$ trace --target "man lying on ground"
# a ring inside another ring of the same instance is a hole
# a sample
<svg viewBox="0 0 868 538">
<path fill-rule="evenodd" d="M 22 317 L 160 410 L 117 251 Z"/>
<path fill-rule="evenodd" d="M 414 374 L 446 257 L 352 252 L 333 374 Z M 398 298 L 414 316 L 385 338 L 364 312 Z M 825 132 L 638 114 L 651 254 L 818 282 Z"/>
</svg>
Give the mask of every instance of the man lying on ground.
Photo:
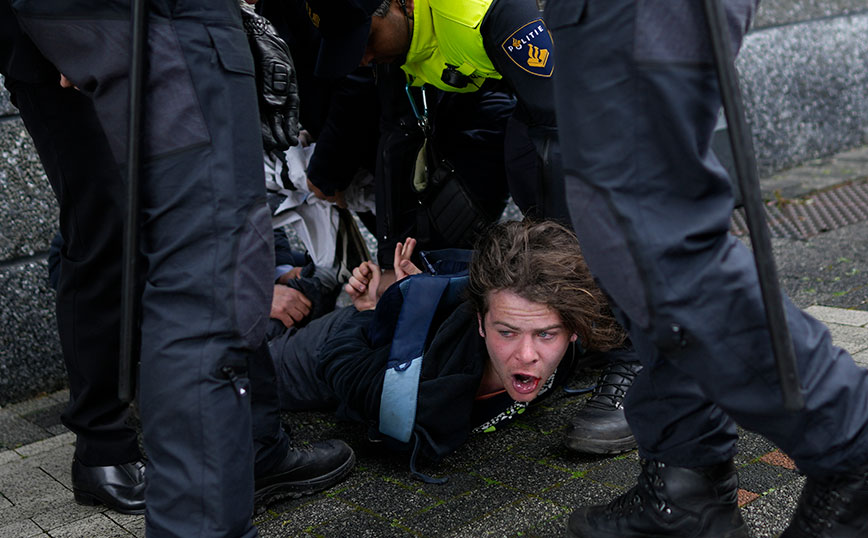
<svg viewBox="0 0 868 538">
<path fill-rule="evenodd" d="M 480 239 L 470 261 L 467 300 L 452 310 L 434 317 L 420 377 L 414 430 L 417 438 L 414 454 L 420 449 L 425 456 L 436 460 L 458 448 L 472 431 L 491 431 L 502 421 L 513 417 L 539 396 L 550 393 L 570 376 L 577 358 L 593 353 L 611 354 L 627 365 L 636 360 L 634 351 L 624 347 L 625 334 L 611 315 L 606 299 L 589 274 L 574 234 L 557 223 L 524 221 L 496 224 Z M 281 407 L 286 410 L 335 408 L 339 417 L 377 426 L 390 344 L 372 345 L 370 334 L 385 313 L 376 311 L 379 299 L 376 295 L 380 269 L 369 261 L 356 268 L 346 288 L 355 305 L 325 315 L 299 330 L 291 330 L 270 342 L 278 377 Z M 421 271 L 409 260 L 416 242 L 412 238 L 396 247 L 394 264 L 399 280 Z"/>
</svg>

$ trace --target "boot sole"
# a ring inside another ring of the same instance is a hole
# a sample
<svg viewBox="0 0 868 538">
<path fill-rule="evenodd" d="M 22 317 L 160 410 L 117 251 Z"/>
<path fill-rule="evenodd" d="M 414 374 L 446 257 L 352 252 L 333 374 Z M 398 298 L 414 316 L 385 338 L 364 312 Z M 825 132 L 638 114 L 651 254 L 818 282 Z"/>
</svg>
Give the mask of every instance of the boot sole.
<svg viewBox="0 0 868 538">
<path fill-rule="evenodd" d="M 702 538 L 750 538 L 751 536 L 745 524 L 740 527 L 729 531 L 723 534 L 707 535 L 703 535 Z M 587 535 L 576 534 L 568 527 L 565 536 L 568 538 L 593 538 Z M 672 538 L 662 535 L 643 535 L 643 538 Z"/>
<path fill-rule="evenodd" d="M 121 508 L 114 505 L 89 492 L 79 489 L 73 488 L 74 499 L 78 504 L 86 506 L 105 506 L 113 511 L 123 514 L 134 515 L 141 515 L 145 513 L 145 508 L 134 510 Z"/>
<path fill-rule="evenodd" d="M 571 450 L 582 453 L 608 455 L 623 453 L 637 448 L 637 444 L 634 437 L 631 435 L 628 437 L 612 440 L 577 439 L 566 437 L 564 442 L 565 446 Z"/>
<path fill-rule="evenodd" d="M 284 500 L 293 499 L 320 492 L 333 486 L 340 482 L 351 472 L 354 467 L 356 459 L 354 452 L 349 459 L 339 467 L 327 474 L 308 480 L 275 483 L 255 491 L 254 500 L 255 514 L 257 515 L 265 511 L 268 505 Z"/>
</svg>

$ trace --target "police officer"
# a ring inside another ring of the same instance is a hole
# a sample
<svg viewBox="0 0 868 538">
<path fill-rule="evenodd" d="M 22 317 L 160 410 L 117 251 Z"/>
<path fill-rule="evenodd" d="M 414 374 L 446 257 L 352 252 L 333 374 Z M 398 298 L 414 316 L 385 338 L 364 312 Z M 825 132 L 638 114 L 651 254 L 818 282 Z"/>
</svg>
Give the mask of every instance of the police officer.
<svg viewBox="0 0 868 538">
<path fill-rule="evenodd" d="M 237 4 L 230 2 L 150 3 L 149 65 L 145 113 L 142 251 L 148 267 L 142 295 L 140 401 L 144 446 L 149 458 L 146 473 L 146 531 L 149 536 L 256 536 L 251 520 L 254 497 L 264 503 L 281 496 L 296 496 L 327 487 L 341 479 L 353 467 L 354 455 L 343 442 L 325 442 L 310 449 L 292 449 L 280 426 L 271 362 L 263 341 L 272 287 L 273 256 L 269 214 L 265 204 L 262 171 L 262 137 L 254 86 L 254 66 Z M 53 67 L 41 61 L 43 78 L 12 82 L 11 89 L 57 188 L 60 180 L 61 231 L 69 242 L 64 258 L 76 255 L 113 258 L 120 251 L 116 230 L 121 219 L 117 193 L 120 173 L 106 162 L 125 162 L 129 49 L 129 5 L 119 4 L 15 1 L 11 3 L 18 21 Z M 118 449 L 110 459 L 94 455 L 72 471 L 77 500 L 141 511 L 140 465 L 118 465 L 139 455 L 127 447 L 129 430 L 101 431 L 95 419 L 96 433 L 117 435 Z M 70 381 L 73 412 L 93 390 L 108 391 L 116 357 L 110 346 L 86 357 L 75 342 L 63 352 L 83 372 L 106 369 L 101 380 Z M 83 270 L 63 260 L 60 290 L 87 290 L 79 280 L 100 277 L 92 262 Z M 284 110 L 266 120 L 273 138 L 289 141 L 288 121 L 274 121 Z M 92 309 L 109 309 L 116 305 L 116 292 L 102 292 Z M 120 422 L 126 409 L 108 398 L 109 418 Z M 57 68 L 81 91 L 57 88 Z M 80 157 L 76 152 L 76 135 L 96 146 Z M 93 165 L 106 166 L 91 175 L 83 168 Z M 89 163 L 81 160 L 101 152 L 103 157 Z M 88 429 L 73 429 L 86 442 Z M 17 68 L 8 72 L 10 79 L 25 72 Z M 115 271 L 106 287 L 120 282 Z M 117 323 L 115 310 L 104 317 Z M 107 199 L 110 208 L 93 205 Z M 103 198 L 90 194 L 105 189 Z M 99 338 L 113 339 L 109 330 Z"/>
<path fill-rule="evenodd" d="M 868 371 L 857 366 L 846 352 L 832 345 L 828 329 L 785 299 L 785 308 L 805 394 L 805 410 L 790 413 L 782 407 L 780 387 L 754 263 L 747 248 L 727 232 L 734 199 L 725 173 L 709 148 L 721 104 L 702 4 L 691 0 L 636 1 L 632 0 L 581 1 L 549 0 L 545 10 L 559 49 L 555 89 L 568 197 L 573 223 L 589 265 L 619 309 L 644 366 L 627 397 L 627 416 L 639 445 L 642 467 L 638 485 L 606 506 L 578 508 L 570 517 L 568 536 L 633 538 L 650 536 L 747 537 L 749 532 L 738 511 L 738 481 L 732 458 L 736 451 L 736 423 L 766 436 L 791 457 L 808 478 L 793 519 L 783 536 L 787 538 L 868 536 Z M 755 0 L 724 1 L 730 34 L 738 47 L 754 12 Z"/>
<path fill-rule="evenodd" d="M 390 268 L 396 243 L 411 235 L 426 249 L 455 247 L 470 248 L 480 228 L 499 219 L 508 197 L 503 154 L 505 124 L 514 109 L 514 99 L 501 88 L 461 93 L 444 91 L 431 87 L 406 89 L 406 76 L 399 66 L 386 64 L 358 67 L 342 79 L 314 76 L 321 41 L 318 30 L 308 22 L 305 2 L 276 2 L 259 0 L 257 8 L 284 31 L 299 73 L 299 93 L 305 105 L 301 110 L 302 124 L 317 142 L 306 171 L 310 189 L 321 198 L 344 206 L 343 192 L 358 178 L 366 174 L 373 176 L 376 190 L 376 222 L 359 215 L 376 237 L 380 267 Z M 428 162 L 444 162 L 453 173 L 437 176 L 438 181 L 424 186 L 410 181 L 427 133 L 430 142 L 426 146 Z M 429 128 L 425 134 L 419 125 L 423 115 Z"/>
<path fill-rule="evenodd" d="M 69 382 L 69 402 L 61 417 L 63 424 L 77 435 L 72 470 L 72 484 L 76 500 L 90 504 L 100 502 L 122 513 L 144 513 L 144 470 L 135 430 L 128 422 L 128 405 L 117 398 L 120 322 L 121 262 L 123 189 L 117 168 L 88 98 L 78 92 L 60 88 L 58 71 L 40 53 L 19 27 L 8 2 L 4 0 L 0 5 L 0 72 L 40 155 L 45 171 L 57 196 L 60 212 L 59 219 L 65 245 L 61 248 L 60 264 L 63 277 L 57 282 L 56 313 L 61 347 Z"/>
<path fill-rule="evenodd" d="M 491 87 L 500 80 L 517 96 L 516 109 L 507 127 L 505 153 L 510 192 L 523 212 L 549 217 L 568 218 L 562 191 L 550 78 L 555 68 L 552 54 L 554 45 L 535 2 L 530 0 L 502 0 L 467 3 L 455 0 L 368 0 L 337 2 L 307 0 L 309 18 L 324 38 L 316 70 L 318 76 L 344 76 L 358 65 L 390 63 L 399 64 L 411 86 L 429 85 L 446 92 L 468 93 Z"/>
</svg>

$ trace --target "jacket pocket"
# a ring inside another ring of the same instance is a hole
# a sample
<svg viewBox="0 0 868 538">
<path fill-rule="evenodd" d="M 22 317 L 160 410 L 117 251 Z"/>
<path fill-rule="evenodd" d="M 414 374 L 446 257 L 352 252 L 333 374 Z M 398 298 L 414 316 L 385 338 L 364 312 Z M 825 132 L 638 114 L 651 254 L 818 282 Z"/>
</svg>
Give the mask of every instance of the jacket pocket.
<svg viewBox="0 0 868 538">
<path fill-rule="evenodd" d="M 241 29 L 222 26 L 208 26 L 207 29 L 221 64 L 226 71 L 254 76 L 254 69 L 252 57 L 246 35 Z"/>
<path fill-rule="evenodd" d="M 265 338 L 273 288 L 271 277 L 274 265 L 274 256 L 270 213 L 265 202 L 255 204 L 248 216 L 240 237 L 236 257 L 233 289 L 235 301 L 236 324 L 240 335 L 247 345 L 254 348 L 262 343 Z"/>
</svg>

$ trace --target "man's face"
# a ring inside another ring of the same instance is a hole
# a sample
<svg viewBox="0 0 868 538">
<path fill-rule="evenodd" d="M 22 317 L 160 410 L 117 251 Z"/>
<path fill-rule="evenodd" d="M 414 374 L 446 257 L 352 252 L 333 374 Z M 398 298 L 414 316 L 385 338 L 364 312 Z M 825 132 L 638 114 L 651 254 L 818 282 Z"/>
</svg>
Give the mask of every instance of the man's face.
<svg viewBox="0 0 868 538">
<path fill-rule="evenodd" d="M 526 403 L 536 397 L 544 381 L 550 377 L 559 364 L 570 342 L 576 341 L 577 336 L 568 332 L 558 313 L 548 306 L 525 299 L 508 290 L 489 292 L 489 309 L 484 318 L 479 316 L 479 330 L 485 341 L 491 368 L 512 399 Z"/>
<path fill-rule="evenodd" d="M 404 55 L 409 49 L 411 37 L 410 28 L 411 21 L 406 17 L 398 2 L 393 1 L 385 17 L 372 16 L 371 28 L 366 48 L 360 64 L 364 66 L 374 63 L 380 64 L 391 63 Z M 408 0 L 406 4 L 407 13 L 412 15 L 413 4 L 412 0 Z"/>
</svg>

